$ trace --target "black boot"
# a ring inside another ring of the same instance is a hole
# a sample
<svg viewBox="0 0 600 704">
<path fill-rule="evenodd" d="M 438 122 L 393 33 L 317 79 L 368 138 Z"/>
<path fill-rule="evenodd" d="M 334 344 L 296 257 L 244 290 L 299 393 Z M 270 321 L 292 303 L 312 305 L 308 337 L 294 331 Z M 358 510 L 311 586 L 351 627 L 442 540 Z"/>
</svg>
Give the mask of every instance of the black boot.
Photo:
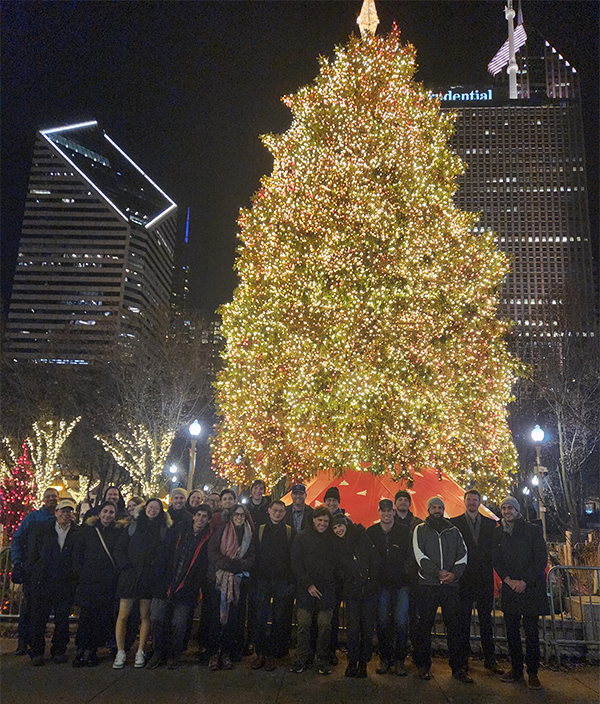
<svg viewBox="0 0 600 704">
<path fill-rule="evenodd" d="M 85 663 L 87 667 L 93 667 L 98 665 L 99 664 L 99 660 L 95 649 L 88 651 L 88 655 Z"/>
<path fill-rule="evenodd" d="M 80 668 L 84 667 L 85 663 L 84 657 L 85 653 L 84 649 L 78 648 L 76 652 L 76 655 L 71 665 L 75 668 Z"/>
</svg>

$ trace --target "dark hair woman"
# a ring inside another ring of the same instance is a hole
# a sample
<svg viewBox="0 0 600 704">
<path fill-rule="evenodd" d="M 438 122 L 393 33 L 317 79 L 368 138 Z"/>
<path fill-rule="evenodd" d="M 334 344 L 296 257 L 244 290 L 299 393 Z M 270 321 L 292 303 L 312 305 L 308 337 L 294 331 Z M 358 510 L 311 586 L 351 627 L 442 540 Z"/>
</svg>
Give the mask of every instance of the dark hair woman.
<svg viewBox="0 0 600 704">
<path fill-rule="evenodd" d="M 236 504 L 230 508 L 230 520 L 218 525 L 208 545 L 208 557 L 209 561 L 208 576 L 214 583 L 209 606 L 213 624 L 211 641 L 208 646 L 210 655 L 209 666 L 210 670 L 232 669 L 232 656 L 235 643 L 242 628 L 241 619 L 243 612 L 243 592 L 245 588 L 243 580 L 249 576 L 249 571 L 254 563 L 254 546 L 252 540 L 252 531 L 247 508 L 241 504 Z"/>
<path fill-rule="evenodd" d="M 116 522 L 117 507 L 114 502 L 106 501 L 99 506 L 98 515 L 92 516 L 86 520 L 82 534 L 74 549 L 74 564 L 78 579 L 78 584 L 75 602 L 81 608 L 75 641 L 77 649 L 73 667 L 93 666 L 98 664 L 97 649 L 106 643 L 112 627 L 116 588 L 118 573 L 114 556 L 115 547 L 121 530 L 125 528 L 125 522 Z M 88 654 L 86 661 L 85 656 L 86 650 Z"/>
<path fill-rule="evenodd" d="M 373 638 L 380 587 L 378 583 L 380 558 L 378 553 L 362 525 L 354 525 L 341 513 L 333 518 L 333 530 L 337 537 L 340 564 L 343 577 L 343 599 L 345 606 L 347 633 L 347 659 L 348 663 L 345 677 L 367 678 L 367 663 L 371 660 Z"/>
<path fill-rule="evenodd" d="M 137 509 L 133 520 L 117 542 L 115 553 L 116 564 L 121 569 L 117 586 L 117 597 L 120 601 L 116 627 L 116 635 L 117 653 L 112 667 L 119 670 L 124 666 L 126 657 L 125 648 L 125 640 L 127 621 L 134 601 L 139 599 L 140 613 L 140 636 L 134 666 L 140 668 L 145 666 L 145 655 L 144 648 L 150 632 L 150 607 L 154 583 L 154 560 L 172 522 L 160 499 L 152 498 L 144 506 Z"/>
</svg>

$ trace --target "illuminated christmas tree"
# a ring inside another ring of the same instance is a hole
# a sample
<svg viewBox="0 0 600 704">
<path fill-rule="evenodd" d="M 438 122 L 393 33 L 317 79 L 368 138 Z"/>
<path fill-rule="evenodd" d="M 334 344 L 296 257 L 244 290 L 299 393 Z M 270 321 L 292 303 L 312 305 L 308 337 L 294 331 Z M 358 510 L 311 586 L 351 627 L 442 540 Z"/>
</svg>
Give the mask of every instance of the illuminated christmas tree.
<svg viewBox="0 0 600 704">
<path fill-rule="evenodd" d="M 0 522 L 4 527 L 5 535 L 10 539 L 16 531 L 24 517 L 28 513 L 34 508 L 35 494 L 34 474 L 30 458 L 28 444 L 24 442 L 22 448 L 22 455 L 18 457 L 14 465 L 4 476 L 0 488 Z"/>
<path fill-rule="evenodd" d="M 283 99 L 294 115 L 290 129 L 282 135 L 267 135 L 261 138 L 274 157 L 273 174 L 263 178 L 250 210 L 240 213 L 240 244 L 236 266 L 241 281 L 232 302 L 221 308 L 226 347 L 217 400 L 220 417 L 213 449 L 216 469 L 237 483 L 260 477 L 270 486 L 283 475 L 302 480 L 324 470 L 341 471 L 371 463 L 371 470 L 405 477 L 424 465 L 446 472 L 464 486 L 475 484 L 494 498 L 506 491 L 508 472 L 515 468 L 516 455 L 505 417 L 515 366 L 503 343 L 507 325 L 496 318 L 498 292 L 507 269 L 506 257 L 495 249 L 492 233 L 473 234 L 469 229 L 477 218 L 456 208 L 452 199 L 463 162 L 447 147 L 455 116 L 440 112 L 439 101 L 413 79 L 416 68 L 414 47 L 401 44 L 396 27 L 386 38 L 367 32 L 335 51 L 335 60 L 320 59 L 321 71 L 314 83 Z"/>
</svg>

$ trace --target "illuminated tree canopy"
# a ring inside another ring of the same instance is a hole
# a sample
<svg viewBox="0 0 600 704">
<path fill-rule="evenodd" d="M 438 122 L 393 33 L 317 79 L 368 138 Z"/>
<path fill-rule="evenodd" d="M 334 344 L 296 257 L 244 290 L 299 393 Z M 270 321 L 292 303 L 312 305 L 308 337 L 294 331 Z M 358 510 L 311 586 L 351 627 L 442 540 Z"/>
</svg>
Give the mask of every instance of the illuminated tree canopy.
<svg viewBox="0 0 600 704">
<path fill-rule="evenodd" d="M 447 148 L 455 116 L 440 113 L 439 102 L 414 81 L 415 49 L 400 42 L 397 28 L 386 37 L 352 38 L 346 47 L 336 49 L 335 60 L 320 59 L 321 71 L 314 83 L 283 99 L 294 117 L 286 133 L 262 137 L 275 160 L 272 175 L 263 178 L 250 210 L 240 213 L 240 243 L 236 265 L 240 281 L 232 302 L 221 308 L 226 345 L 223 370 L 217 381 L 219 421 L 214 446 L 215 468 L 239 483 L 258 476 L 271 485 L 283 475 L 300 480 L 324 470 L 341 471 L 371 463 L 371 470 L 405 476 L 422 466 L 437 467 L 465 486 L 474 482 L 492 497 L 505 492 L 507 473 L 515 467 L 515 451 L 505 417 L 515 365 L 504 344 L 505 323 L 496 318 L 498 292 L 507 269 L 507 259 L 495 248 L 492 233 L 474 234 L 468 230 L 477 218 L 457 209 L 452 199 L 463 162 Z"/>
</svg>

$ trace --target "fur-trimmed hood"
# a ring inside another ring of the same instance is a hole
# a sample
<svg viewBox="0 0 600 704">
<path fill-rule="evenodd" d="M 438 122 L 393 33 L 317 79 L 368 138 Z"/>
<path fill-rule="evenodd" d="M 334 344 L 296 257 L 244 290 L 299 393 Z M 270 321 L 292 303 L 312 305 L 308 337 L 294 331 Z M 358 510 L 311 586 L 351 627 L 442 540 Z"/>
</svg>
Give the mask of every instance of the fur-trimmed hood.
<svg viewBox="0 0 600 704">
<path fill-rule="evenodd" d="M 163 506 L 163 513 L 162 513 L 164 525 L 169 529 L 173 526 L 173 521 L 167 510 L 166 511 Z M 145 508 L 146 504 L 135 507 L 133 521 L 137 521 Z"/>
<path fill-rule="evenodd" d="M 91 516 L 85 520 L 83 525 L 87 527 L 96 527 L 100 521 L 99 516 Z M 124 518 L 119 518 L 114 523 L 114 527 L 120 530 L 125 529 L 130 522 Z"/>
</svg>

